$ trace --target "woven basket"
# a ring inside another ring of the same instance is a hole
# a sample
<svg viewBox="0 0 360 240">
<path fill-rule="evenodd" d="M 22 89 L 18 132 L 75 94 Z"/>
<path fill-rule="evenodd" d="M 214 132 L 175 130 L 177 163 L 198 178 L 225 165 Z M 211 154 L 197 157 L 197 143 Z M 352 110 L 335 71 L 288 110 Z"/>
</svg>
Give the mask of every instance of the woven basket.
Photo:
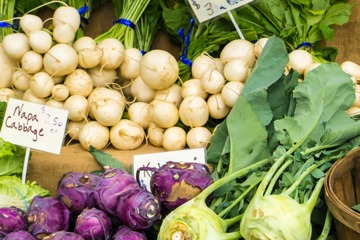
<svg viewBox="0 0 360 240">
<path fill-rule="evenodd" d="M 360 214 L 350 208 L 353 206 L 360 203 L 360 148 L 356 149 L 351 151 L 342 158 L 336 161 L 329 170 L 326 176 L 324 185 L 325 193 L 325 200 L 327 205 L 333 216 L 337 237 L 338 240 L 351 240 L 360 239 Z"/>
</svg>

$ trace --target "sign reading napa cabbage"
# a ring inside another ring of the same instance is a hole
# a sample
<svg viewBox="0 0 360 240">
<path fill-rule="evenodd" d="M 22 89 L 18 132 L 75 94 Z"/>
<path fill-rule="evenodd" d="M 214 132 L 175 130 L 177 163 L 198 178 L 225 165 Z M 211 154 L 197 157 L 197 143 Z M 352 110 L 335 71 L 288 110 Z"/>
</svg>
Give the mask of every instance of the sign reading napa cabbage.
<svg viewBox="0 0 360 240">
<path fill-rule="evenodd" d="M 298 80 L 299 74 L 294 71 L 285 74 L 284 70 L 288 60 L 288 54 L 284 43 L 279 37 L 271 37 L 265 47 L 244 87 L 243 91 L 225 121 L 218 126 L 207 150 L 207 162 L 213 165 L 215 170 L 213 174 L 215 182 L 194 198 L 174 210 L 164 219 L 159 232 L 158 239 L 190 238 L 194 239 L 275 239 L 326 239 L 331 233 L 331 217 L 321 194 L 324 176 L 334 161 L 342 157 L 350 150 L 360 146 L 360 122 L 348 115 L 346 111 L 351 107 L 355 99 L 355 92 L 350 75 L 343 72 L 337 63 L 324 63 L 307 74 L 302 82 Z"/>
</svg>

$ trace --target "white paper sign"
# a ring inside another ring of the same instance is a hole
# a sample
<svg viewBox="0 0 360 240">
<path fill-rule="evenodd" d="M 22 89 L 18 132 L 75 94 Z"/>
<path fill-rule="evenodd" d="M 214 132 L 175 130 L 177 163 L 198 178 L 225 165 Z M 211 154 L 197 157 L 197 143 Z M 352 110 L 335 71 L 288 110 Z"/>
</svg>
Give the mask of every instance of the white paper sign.
<svg viewBox="0 0 360 240">
<path fill-rule="evenodd" d="M 149 167 L 158 168 L 164 164 L 169 161 L 180 162 L 189 162 L 206 163 L 206 153 L 204 148 L 198 148 L 194 149 L 187 149 L 176 151 L 171 151 L 156 153 L 145 154 L 133 155 L 133 172 L 135 178 L 137 171 L 140 167 Z M 152 172 L 148 171 L 140 171 L 140 181 L 143 186 L 146 186 L 149 191 L 150 191 L 149 185 Z"/>
<path fill-rule="evenodd" d="M 241 6 L 249 3 L 255 0 L 187 0 L 188 3 L 193 13 L 199 22 L 201 23 L 216 17 L 237 8 Z"/>
<path fill-rule="evenodd" d="M 20 100 L 11 98 L 7 101 L 7 107 L 2 126 L 0 136 L 5 140 L 17 145 L 25 147 L 44 151 L 56 154 L 60 154 L 64 136 L 68 115 L 68 111 L 63 109 L 55 108 L 43 105 Z"/>
</svg>

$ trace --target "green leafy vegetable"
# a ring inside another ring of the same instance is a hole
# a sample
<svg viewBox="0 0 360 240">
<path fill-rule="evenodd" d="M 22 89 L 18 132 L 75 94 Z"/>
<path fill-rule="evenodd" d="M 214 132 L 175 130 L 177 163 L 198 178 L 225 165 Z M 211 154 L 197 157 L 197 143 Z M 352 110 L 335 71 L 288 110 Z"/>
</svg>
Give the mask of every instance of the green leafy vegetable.
<svg viewBox="0 0 360 240">
<path fill-rule="evenodd" d="M 21 175 L 23 168 L 24 163 L 25 155 L 26 152 L 24 148 L 15 145 L 0 138 L 0 167 L 1 165 L 0 172 L 0 176 L 9 175 Z"/>
<path fill-rule="evenodd" d="M 111 154 L 105 152 L 97 149 L 92 146 L 89 147 L 89 152 L 95 159 L 100 166 L 104 168 L 118 168 L 122 170 L 126 170 L 126 169 L 123 163 L 117 159 L 113 158 Z"/>
<path fill-rule="evenodd" d="M 28 181 L 24 184 L 22 182 L 20 178 L 15 176 L 0 176 L 0 208 L 14 206 L 19 208 L 27 212 L 28 207 L 32 200 L 36 196 L 49 196 L 50 192 L 47 190 L 36 184 L 36 182 L 32 182 Z"/>
</svg>

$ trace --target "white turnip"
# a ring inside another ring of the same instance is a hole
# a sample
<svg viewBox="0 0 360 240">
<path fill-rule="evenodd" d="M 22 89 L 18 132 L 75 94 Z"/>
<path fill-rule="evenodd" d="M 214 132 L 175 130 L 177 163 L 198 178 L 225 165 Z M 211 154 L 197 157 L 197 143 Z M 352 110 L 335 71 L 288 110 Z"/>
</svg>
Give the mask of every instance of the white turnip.
<svg viewBox="0 0 360 240">
<path fill-rule="evenodd" d="M 217 93 L 219 94 L 214 94 L 210 96 L 209 97 L 207 100 L 208 110 L 209 108 L 209 114 L 212 118 L 217 119 L 222 119 L 226 117 L 229 113 L 231 109 L 230 107 L 226 105 L 222 96 L 221 97 L 221 93 Z"/>
<path fill-rule="evenodd" d="M 89 150 L 90 146 L 94 147 L 96 149 L 101 150 L 105 148 L 108 144 L 110 139 L 110 132 L 109 128 L 102 125 L 96 121 L 89 121 L 84 124 L 81 128 L 78 134 L 78 138 L 81 145 L 85 150 Z"/>
<path fill-rule="evenodd" d="M 51 95 L 52 99 L 56 100 L 57 101 L 64 101 L 68 98 L 70 94 L 69 90 L 65 85 L 61 84 L 56 84 L 52 89 Z"/>
<path fill-rule="evenodd" d="M 54 27 L 52 31 L 53 38 L 57 43 L 61 43 L 68 44 L 72 42 L 75 38 L 76 33 L 73 29 L 72 26 L 66 23 L 62 23 L 64 24 L 59 24 Z"/>
<path fill-rule="evenodd" d="M 72 95 L 65 100 L 64 105 L 64 109 L 68 110 L 68 116 L 69 120 L 76 121 L 80 121 L 86 119 L 88 114 L 89 106 L 87 99 L 83 96 L 79 95 Z"/>
<path fill-rule="evenodd" d="M 97 44 L 93 38 L 88 36 L 83 36 L 79 38 L 73 43 L 73 48 L 75 49 L 78 54 L 78 64 L 82 67 L 86 69 L 95 67 L 100 64 L 101 59 L 103 52 L 100 48 L 97 47 Z"/>
<path fill-rule="evenodd" d="M 53 88 L 55 84 L 51 76 L 46 72 L 38 72 L 31 76 L 29 83 L 29 86 L 32 91 L 32 93 L 36 96 L 40 98 L 45 98 L 50 96 L 52 92 L 52 88 Z"/>
<path fill-rule="evenodd" d="M 159 147 L 163 147 L 163 137 L 165 130 L 166 129 L 158 127 L 155 123 L 150 122 L 148 127 L 147 130 L 147 136 L 150 143 L 154 146 Z"/>
<path fill-rule="evenodd" d="M 17 32 L 19 33 L 12 33 L 5 36 L 4 37 L 2 42 L 3 48 L 6 54 L 11 58 L 15 60 L 20 60 L 24 54 L 30 50 L 29 40 L 27 35 L 24 33 Z"/>
<path fill-rule="evenodd" d="M 292 69 L 296 71 L 301 75 L 303 75 L 305 71 L 305 69 L 309 67 L 313 62 L 313 60 L 312 56 L 308 51 L 301 49 L 295 49 L 289 53 L 289 62 L 287 66 L 290 69 Z"/>
<path fill-rule="evenodd" d="M 255 62 L 254 44 L 247 40 L 241 39 L 235 39 L 226 44 L 220 53 L 220 59 L 223 64 L 225 64 L 232 59 L 238 58 L 244 61 L 248 67 L 252 68 Z"/>
<path fill-rule="evenodd" d="M 360 82 L 360 65 L 352 61 L 345 61 L 340 64 L 342 65 L 340 65 L 343 71 L 351 75 L 355 80 L 359 80 Z"/>
<path fill-rule="evenodd" d="M 164 149 L 169 151 L 178 150 L 184 149 L 186 145 L 186 134 L 185 130 L 180 127 L 176 126 L 172 126 L 174 127 L 167 128 L 164 133 L 163 137 L 163 141 L 162 144 Z"/>
<path fill-rule="evenodd" d="M 112 98 L 106 98 L 106 96 L 103 97 L 93 102 L 92 103 L 92 113 L 94 117 L 94 119 L 103 125 L 106 126 L 110 127 L 115 125 L 121 120 L 125 107 L 125 105 L 116 100 Z"/>
<path fill-rule="evenodd" d="M 190 96 L 198 96 L 204 99 L 205 99 L 208 97 L 208 93 L 201 87 L 201 83 L 200 79 L 198 79 L 192 78 L 194 79 L 190 79 L 184 82 L 181 87 L 181 94 L 183 98 Z"/>
<path fill-rule="evenodd" d="M 227 83 L 226 83 L 221 92 L 221 95 L 223 99 L 225 104 L 231 108 L 234 106 L 238 98 L 241 93 L 243 88 L 244 88 L 244 84 L 241 82 L 236 81 L 232 81 Z"/>
<path fill-rule="evenodd" d="M 39 72 L 43 67 L 43 59 L 42 55 L 34 51 L 28 51 L 22 56 L 21 61 L 21 68 L 26 72 L 32 74 Z"/>
<path fill-rule="evenodd" d="M 210 69 L 205 71 L 200 79 L 201 88 L 205 90 L 207 92 L 211 94 L 215 94 L 221 92 L 222 89 L 225 84 L 225 79 L 223 75 L 218 71 L 214 69 Z"/>
<path fill-rule="evenodd" d="M 75 69 L 74 71 L 66 76 L 64 81 L 64 85 L 68 88 L 70 96 L 71 95 L 81 95 L 85 97 L 87 97 L 92 91 L 94 87 L 93 81 L 87 71 L 86 71 L 82 69 Z"/>
<path fill-rule="evenodd" d="M 51 75 L 56 76 L 63 76 L 68 74 L 72 72 L 77 68 L 78 64 L 78 57 L 76 51 L 70 45 L 66 44 L 60 44 L 60 43 L 53 46 L 45 53 L 44 58 L 44 62 L 43 62 L 45 70 Z"/>
<path fill-rule="evenodd" d="M 20 18 L 19 25 L 23 32 L 28 35 L 33 32 L 41 30 L 43 26 L 43 22 L 41 18 L 39 16 L 32 14 L 25 14 Z"/>
<path fill-rule="evenodd" d="M 144 102 L 134 102 L 128 107 L 128 111 L 129 119 L 139 124 L 143 129 L 147 129 L 150 123 L 150 120 L 148 112 L 149 108 L 149 104 Z"/>
<path fill-rule="evenodd" d="M 63 109 L 64 107 L 64 102 L 55 100 L 56 99 L 48 99 L 45 103 L 46 107 L 47 106 Z"/>
<path fill-rule="evenodd" d="M 77 121 L 73 121 L 69 120 L 66 126 L 66 134 L 72 139 L 70 140 L 74 140 L 78 141 L 79 139 L 79 135 L 80 129 L 84 126 L 87 121 L 88 120 Z"/>
<path fill-rule="evenodd" d="M 150 121 L 154 123 L 158 126 L 162 128 L 168 128 L 173 126 L 178 122 L 179 118 L 179 112 L 177 107 L 172 103 L 167 102 L 163 100 L 155 99 L 149 103 L 149 107 L 148 112 Z"/>
<path fill-rule="evenodd" d="M 79 13 L 77 9 L 73 7 L 69 6 L 61 6 L 56 8 L 53 14 L 53 23 L 54 27 L 61 24 L 69 24 L 72 28 L 75 33 L 78 29 L 79 29 L 80 25 L 81 18 Z"/>
<path fill-rule="evenodd" d="M 191 69 L 192 77 L 196 79 L 200 79 L 205 71 L 210 70 L 216 69 L 217 65 L 216 61 L 214 61 L 214 59 L 208 55 L 204 53 L 199 55 L 193 60 L 193 61 Z"/>
<path fill-rule="evenodd" d="M 177 81 L 179 73 L 179 68 L 178 63 L 175 57 L 168 52 L 164 50 L 158 49 L 148 51 L 141 59 L 140 64 L 140 75 L 145 83 L 154 89 L 165 89 L 171 86 Z"/>
<path fill-rule="evenodd" d="M 41 98 L 37 96 L 32 92 L 31 88 L 29 88 L 23 93 L 22 100 L 31 102 L 41 104 L 45 104 L 47 100 L 45 98 Z"/>
<path fill-rule="evenodd" d="M 0 88 L 0 101 L 5 102 L 6 102 L 10 99 L 8 98 L 18 98 L 17 94 L 16 93 L 13 89 L 9 88 Z"/>
<path fill-rule="evenodd" d="M 144 82 L 142 77 L 140 76 L 139 76 L 135 78 L 131 84 L 130 89 L 131 96 L 137 101 L 149 103 L 150 102 L 154 99 L 156 92 L 157 91 Z"/>
<path fill-rule="evenodd" d="M 12 75 L 12 80 L 11 82 L 14 87 L 18 90 L 23 91 L 25 91 L 31 86 L 29 85 L 30 81 L 31 75 L 27 74 L 24 70 L 20 69 L 17 69 Z"/>
<path fill-rule="evenodd" d="M 209 118 L 209 111 L 208 106 L 205 100 L 202 98 L 198 96 L 189 96 L 185 98 L 184 98 L 182 102 L 179 107 L 179 115 L 181 122 L 187 126 L 193 127 L 197 127 L 202 126 L 206 124 Z"/>
<path fill-rule="evenodd" d="M 192 128 L 187 132 L 186 139 L 187 146 L 190 148 L 204 148 L 209 144 L 212 134 L 208 128 L 204 127 L 195 127 L 193 128 Z"/>
<path fill-rule="evenodd" d="M 114 126 L 110 128 L 110 141 L 113 146 L 117 149 L 122 150 L 132 150 L 138 148 L 143 142 L 145 138 L 145 133 L 143 128 L 138 124 L 130 120 L 126 119 L 122 119 L 121 121 Z"/>
<path fill-rule="evenodd" d="M 124 51 L 125 57 L 122 63 L 119 68 L 119 73 L 122 78 L 129 80 L 134 79 L 140 75 L 140 62 L 143 55 L 142 54 L 139 49 L 133 48 L 129 48 Z"/>
<path fill-rule="evenodd" d="M 125 52 L 125 48 L 122 42 L 115 38 L 107 38 L 98 43 L 98 48 L 102 50 L 103 53 L 101 59 L 100 64 L 102 68 L 107 69 L 114 69 L 118 68 L 123 61 L 125 57 L 124 50 Z"/>
<path fill-rule="evenodd" d="M 223 72 L 225 79 L 229 81 L 236 81 L 245 82 L 247 79 L 251 71 L 251 70 L 242 59 L 231 59 L 225 64 Z"/>
<path fill-rule="evenodd" d="M 117 78 L 117 73 L 115 69 L 107 69 L 103 68 L 99 65 L 96 66 L 88 69 L 87 68 L 87 72 L 93 82 L 93 86 L 96 87 L 105 87 L 113 84 Z"/>
<path fill-rule="evenodd" d="M 266 42 L 267 44 L 268 38 L 260 38 L 254 45 L 254 49 L 255 57 L 258 58 L 261 54 L 263 49 L 264 49 Z"/>
<path fill-rule="evenodd" d="M 155 99 L 163 100 L 174 104 L 177 108 L 179 106 L 183 98 L 182 97 L 181 92 L 181 88 L 179 85 L 175 84 L 174 84 L 168 88 L 156 90 L 156 92 L 154 98 Z"/>
<path fill-rule="evenodd" d="M 31 49 L 36 52 L 40 54 L 44 54 L 45 53 L 51 48 L 53 44 L 52 37 L 49 33 L 43 30 L 38 30 L 40 31 L 35 31 L 30 33 L 28 37 L 29 39 L 29 44 Z"/>
</svg>

